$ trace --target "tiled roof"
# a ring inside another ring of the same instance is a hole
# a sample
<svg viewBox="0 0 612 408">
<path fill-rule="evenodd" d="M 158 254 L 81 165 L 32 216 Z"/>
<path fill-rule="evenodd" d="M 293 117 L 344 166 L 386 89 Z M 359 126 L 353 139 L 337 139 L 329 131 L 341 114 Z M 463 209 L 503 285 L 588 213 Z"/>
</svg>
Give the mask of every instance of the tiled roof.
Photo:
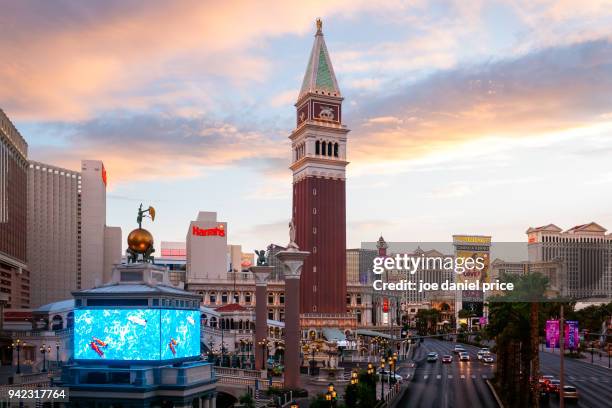
<svg viewBox="0 0 612 408">
<path fill-rule="evenodd" d="M 341 96 L 340 92 L 331 61 L 325 42 L 322 31 L 319 29 L 315 35 L 315 39 L 306 70 L 298 99 L 308 93 L 321 94 L 335 96 Z"/>
<path fill-rule="evenodd" d="M 242 311 L 246 311 L 248 310 L 244 307 L 236 303 L 231 303 L 233 304 L 229 304 L 222 306 L 221 306 L 215 309 L 216 312 L 231 312 Z"/>
</svg>

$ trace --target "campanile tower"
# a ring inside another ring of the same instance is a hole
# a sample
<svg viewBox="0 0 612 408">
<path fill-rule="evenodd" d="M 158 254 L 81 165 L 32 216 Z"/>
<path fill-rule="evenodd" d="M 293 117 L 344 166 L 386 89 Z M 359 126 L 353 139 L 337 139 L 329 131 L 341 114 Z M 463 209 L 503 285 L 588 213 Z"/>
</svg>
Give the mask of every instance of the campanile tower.
<svg viewBox="0 0 612 408">
<path fill-rule="evenodd" d="M 300 92 L 296 103 L 297 115 L 296 129 L 289 135 L 292 143 L 293 203 L 292 213 L 296 228 L 296 242 L 301 249 L 311 253 L 305 261 L 301 276 L 300 293 L 300 313 L 320 315 L 346 313 L 346 197 L 345 190 L 346 147 L 348 130 L 342 122 L 342 98 L 323 36 L 321 20 L 317 20 L 317 31 Z"/>
</svg>

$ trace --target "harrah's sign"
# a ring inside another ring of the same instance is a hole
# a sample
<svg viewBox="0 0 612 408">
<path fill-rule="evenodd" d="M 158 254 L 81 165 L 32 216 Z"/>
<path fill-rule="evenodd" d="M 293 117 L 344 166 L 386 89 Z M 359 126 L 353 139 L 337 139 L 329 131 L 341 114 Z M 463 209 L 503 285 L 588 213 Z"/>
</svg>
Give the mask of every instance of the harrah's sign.
<svg viewBox="0 0 612 408">
<path fill-rule="evenodd" d="M 220 225 L 215 228 L 206 229 L 202 229 L 196 226 L 192 226 L 192 235 L 197 236 L 217 236 L 224 237 L 225 235 L 225 231 L 223 225 Z"/>
</svg>

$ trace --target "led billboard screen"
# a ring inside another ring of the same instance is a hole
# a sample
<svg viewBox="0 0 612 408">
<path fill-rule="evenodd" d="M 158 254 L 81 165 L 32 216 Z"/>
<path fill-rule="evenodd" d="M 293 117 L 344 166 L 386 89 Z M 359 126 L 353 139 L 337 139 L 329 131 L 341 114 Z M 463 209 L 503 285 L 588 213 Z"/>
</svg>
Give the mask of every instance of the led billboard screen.
<svg viewBox="0 0 612 408">
<path fill-rule="evenodd" d="M 190 310 L 160 309 L 76 309 L 75 313 L 74 336 L 74 358 L 84 360 L 154 361 L 175 359 L 196 356 L 200 353 L 199 337 L 200 333 L 200 325 L 199 312 Z"/>
<path fill-rule="evenodd" d="M 200 326 L 199 311 L 174 309 L 161 309 L 161 359 L 163 360 L 195 356 L 200 354 Z"/>
</svg>

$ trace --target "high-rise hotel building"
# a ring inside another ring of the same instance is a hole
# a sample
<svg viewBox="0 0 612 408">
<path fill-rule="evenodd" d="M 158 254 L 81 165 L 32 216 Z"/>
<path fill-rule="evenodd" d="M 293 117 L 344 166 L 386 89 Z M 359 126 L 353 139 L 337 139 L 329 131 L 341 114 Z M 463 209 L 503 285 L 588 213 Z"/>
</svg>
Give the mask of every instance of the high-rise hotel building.
<svg viewBox="0 0 612 408">
<path fill-rule="evenodd" d="M 80 172 L 30 160 L 28 178 L 28 257 L 32 280 L 32 306 L 36 307 L 49 303 L 70 298 L 72 291 L 90 288 L 110 280 L 113 266 L 121 262 L 121 228 L 106 226 L 106 171 L 102 162 L 95 160 L 82 160 Z"/>
<path fill-rule="evenodd" d="M 71 298 L 71 292 L 80 288 L 79 282 L 81 274 L 80 232 L 81 206 L 80 198 L 81 188 L 81 176 L 78 172 L 30 160 L 28 176 L 28 257 L 32 280 L 32 305 L 38 306 L 62 299 Z"/>
<path fill-rule="evenodd" d="M 565 231 L 553 224 L 527 229 L 529 261 L 536 262 L 561 261 L 564 265 L 564 283 L 559 283 L 563 289 L 563 293 L 571 298 L 612 298 L 612 234 L 606 234 L 606 229 L 595 223 L 591 223 L 576 226 Z"/>
<path fill-rule="evenodd" d="M 27 216 L 26 212 L 27 188 L 27 171 L 28 167 L 27 156 L 28 146 L 26 142 L 4 112 L 0 108 L 0 300 L 7 308 L 30 308 L 30 279 L 27 264 Z"/>
</svg>

